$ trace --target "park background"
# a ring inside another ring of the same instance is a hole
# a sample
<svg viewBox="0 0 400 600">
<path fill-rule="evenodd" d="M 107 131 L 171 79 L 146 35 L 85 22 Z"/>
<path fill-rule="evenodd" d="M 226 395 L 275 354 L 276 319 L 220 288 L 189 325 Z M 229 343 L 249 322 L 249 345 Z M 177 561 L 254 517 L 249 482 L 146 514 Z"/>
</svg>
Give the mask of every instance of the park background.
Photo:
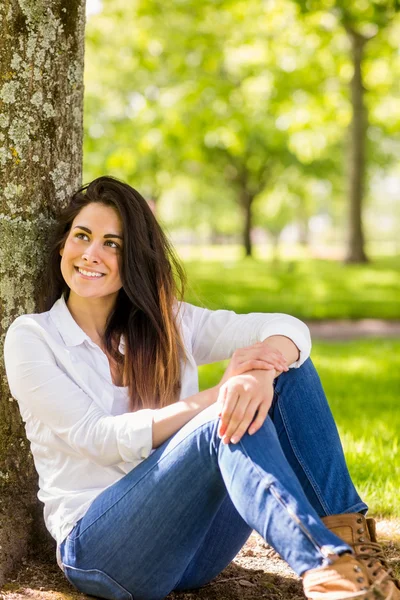
<svg viewBox="0 0 400 600">
<path fill-rule="evenodd" d="M 188 275 L 187 300 L 211 308 L 225 308 L 241 312 L 286 312 L 308 322 L 326 319 L 400 319 L 400 137 L 400 16 L 389 3 L 356 1 L 349 7 L 341 1 L 305 2 L 289 0 L 219 0 L 214 2 L 139 0 L 130 4 L 122 0 L 87 0 L 83 181 L 105 174 L 115 175 L 138 189 L 150 203 L 184 263 Z M 314 341 L 312 357 L 320 373 L 341 433 L 352 476 L 374 514 L 400 518 L 400 466 L 399 445 L 400 339 L 392 338 L 340 340 Z M 214 384 L 223 373 L 224 363 L 200 368 L 201 387 Z"/>
<path fill-rule="evenodd" d="M 188 274 L 186 300 L 213 309 L 289 313 L 307 322 L 314 333 L 329 323 L 329 336 L 313 334 L 312 358 L 318 368 L 342 437 L 351 474 L 377 521 L 386 557 L 400 575 L 399 425 L 400 359 L 400 165 L 400 51 L 400 8 L 398 0 L 170 0 L 7 0 L 0 3 L 0 338 L 17 315 L 37 311 L 37 291 L 46 283 L 42 278 L 51 231 L 58 213 L 76 187 L 102 174 L 114 175 L 136 187 L 146 198 L 177 249 Z M 11 399 L 3 368 L 0 383 L 0 567 L 0 600 L 84 600 L 84 595 L 74 591 L 55 564 L 55 543 L 43 529 L 43 508 L 36 498 L 37 478 L 17 404 Z M 232 563 L 213 583 L 193 594 L 171 594 L 171 599 L 238 600 L 301 600 L 301 585 L 255 533 Z M 201 388 L 217 383 L 226 362 L 200 367 Z M 360 335 L 374 329 L 374 338 Z"/>
</svg>

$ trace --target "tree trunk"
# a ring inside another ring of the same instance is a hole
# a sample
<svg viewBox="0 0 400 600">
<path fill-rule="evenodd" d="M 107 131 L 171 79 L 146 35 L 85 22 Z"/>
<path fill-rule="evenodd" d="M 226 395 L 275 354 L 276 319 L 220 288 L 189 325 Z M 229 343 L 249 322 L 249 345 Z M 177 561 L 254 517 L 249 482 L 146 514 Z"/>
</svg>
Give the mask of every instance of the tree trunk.
<svg viewBox="0 0 400 600">
<path fill-rule="evenodd" d="M 1 44 L 0 49 L 0 331 L 2 345 L 6 329 L 17 315 L 36 311 L 38 287 L 46 256 L 46 249 L 54 219 L 67 197 L 81 183 L 83 99 L 84 0 L 1 0 L 0 5 Z M 31 536 L 42 526 L 36 521 L 43 508 L 36 498 L 37 477 L 17 405 L 10 395 L 5 375 L 3 358 L 1 352 L 0 428 L 0 588 L 6 574 L 25 553 Z"/>
<path fill-rule="evenodd" d="M 279 243 L 280 237 L 280 233 L 281 232 L 272 234 L 272 262 L 275 264 L 279 263 L 280 259 L 280 251 L 279 253 L 280 248 Z"/>
<path fill-rule="evenodd" d="M 243 241 L 245 252 L 245 256 L 252 256 L 251 227 L 252 229 L 252 204 L 254 196 L 245 188 L 242 188 L 240 195 L 240 203 L 242 208 L 243 214 Z"/>
<path fill-rule="evenodd" d="M 298 240 L 300 245 L 306 248 L 309 244 L 309 229 L 308 220 L 307 216 L 300 215 L 298 222 L 299 239 Z"/>
<path fill-rule="evenodd" d="M 362 205 L 364 192 L 365 172 L 365 152 L 367 125 L 367 110 L 364 104 L 364 88 L 362 78 L 362 63 L 366 39 L 351 29 L 347 29 L 351 41 L 354 72 L 351 84 L 352 114 L 352 121 L 350 130 L 351 138 L 350 144 L 351 148 L 351 153 L 349 175 L 349 235 L 346 262 L 353 263 L 363 263 L 368 261 L 364 248 L 364 237 L 362 223 Z"/>
</svg>

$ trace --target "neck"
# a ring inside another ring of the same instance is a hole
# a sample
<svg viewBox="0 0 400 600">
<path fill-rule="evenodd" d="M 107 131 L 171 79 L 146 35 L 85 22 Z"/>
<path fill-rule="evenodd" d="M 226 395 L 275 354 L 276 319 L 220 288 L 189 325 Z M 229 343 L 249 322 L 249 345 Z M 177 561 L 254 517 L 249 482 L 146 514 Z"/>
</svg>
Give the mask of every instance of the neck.
<svg viewBox="0 0 400 600">
<path fill-rule="evenodd" d="M 111 312 L 115 305 L 116 299 L 116 294 L 99 298 L 83 298 L 77 295 L 71 290 L 66 304 L 72 316 L 82 330 L 91 338 L 93 342 L 101 346 L 104 341 L 107 320 Z"/>
</svg>

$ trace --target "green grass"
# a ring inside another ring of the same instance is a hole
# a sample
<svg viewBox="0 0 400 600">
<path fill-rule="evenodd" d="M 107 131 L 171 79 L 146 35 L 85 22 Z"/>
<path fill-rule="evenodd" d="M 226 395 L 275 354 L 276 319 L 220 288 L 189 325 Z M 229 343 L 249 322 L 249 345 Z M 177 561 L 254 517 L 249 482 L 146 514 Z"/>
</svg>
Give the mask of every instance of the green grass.
<svg viewBox="0 0 400 600">
<path fill-rule="evenodd" d="M 370 265 L 345 265 L 340 262 L 315 259 L 292 255 L 276 263 L 263 259 L 238 259 L 238 248 L 221 246 L 192 249 L 189 254 L 184 248 L 178 250 L 183 259 L 190 283 L 186 295 L 187 301 L 213 308 L 229 308 L 239 312 L 281 312 L 291 314 L 302 319 L 347 318 L 375 318 L 400 319 L 400 256 L 376 257 Z"/>
<path fill-rule="evenodd" d="M 375 339 L 358 341 L 328 343 L 314 342 L 312 358 L 318 370 L 339 429 L 351 475 L 364 500 L 369 504 L 371 514 L 386 516 L 400 516 L 400 355 L 400 340 Z M 204 389 L 218 382 L 228 361 L 200 367 L 200 387 Z"/>
<path fill-rule="evenodd" d="M 228 308 L 240 313 L 257 312 L 284 312 L 304 319 L 345 318 L 400 318 L 400 256 L 376 256 L 369 265 L 345 265 L 340 262 L 309 258 L 302 249 L 287 251 L 279 263 L 272 263 L 256 249 L 256 259 L 240 259 L 241 247 L 223 246 L 179 248 L 191 285 L 187 288 L 186 301 L 212 308 Z M 368 502 L 372 513 L 400 517 L 400 340 L 375 339 L 331 343 L 314 342 L 312 357 L 320 374 L 341 435 L 351 474 L 362 496 Z M 199 368 L 201 389 L 215 384 L 222 375 L 226 362 Z"/>
</svg>

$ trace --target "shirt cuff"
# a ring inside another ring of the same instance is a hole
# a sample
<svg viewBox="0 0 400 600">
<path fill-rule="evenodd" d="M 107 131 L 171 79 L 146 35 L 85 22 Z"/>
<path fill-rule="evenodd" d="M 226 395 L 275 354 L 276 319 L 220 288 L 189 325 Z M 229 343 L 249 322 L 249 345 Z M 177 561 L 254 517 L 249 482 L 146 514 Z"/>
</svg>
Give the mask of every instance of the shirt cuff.
<svg viewBox="0 0 400 600">
<path fill-rule="evenodd" d="M 270 324 L 263 328 L 261 333 L 262 337 L 261 341 L 264 341 L 268 337 L 275 335 L 281 335 L 287 337 L 292 340 L 299 350 L 300 355 L 298 360 L 289 365 L 289 368 L 299 368 L 310 356 L 312 344 L 309 329 L 303 322 L 293 317 L 301 326 L 301 328 L 287 323 L 278 323 L 278 322 Z"/>
<path fill-rule="evenodd" d="M 137 462 L 145 459 L 150 455 L 152 448 L 153 409 L 142 409 L 135 412 L 129 413 L 125 413 L 114 418 L 122 420 L 122 425 L 117 440 L 119 452 L 123 461 L 128 462 Z"/>
</svg>

